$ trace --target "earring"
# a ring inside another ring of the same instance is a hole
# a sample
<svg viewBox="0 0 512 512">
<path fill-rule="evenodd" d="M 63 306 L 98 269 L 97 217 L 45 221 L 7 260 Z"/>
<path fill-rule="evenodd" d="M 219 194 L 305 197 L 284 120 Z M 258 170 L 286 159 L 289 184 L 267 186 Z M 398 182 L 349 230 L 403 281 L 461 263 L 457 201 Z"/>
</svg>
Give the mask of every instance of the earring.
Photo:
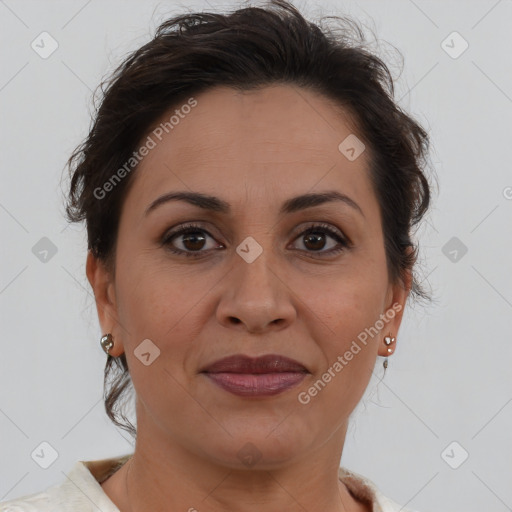
<svg viewBox="0 0 512 512">
<path fill-rule="evenodd" d="M 114 346 L 113 335 L 109 333 L 101 337 L 100 343 L 104 351 L 109 355 L 111 355 L 109 353 L 110 349 Z"/>
<path fill-rule="evenodd" d="M 396 338 L 391 336 L 390 332 L 388 335 L 384 337 L 384 342 L 387 347 L 387 351 L 389 354 L 393 352 L 393 350 L 390 346 L 395 342 Z M 388 358 L 387 356 L 383 363 L 384 369 L 387 369 L 388 365 Z"/>
</svg>

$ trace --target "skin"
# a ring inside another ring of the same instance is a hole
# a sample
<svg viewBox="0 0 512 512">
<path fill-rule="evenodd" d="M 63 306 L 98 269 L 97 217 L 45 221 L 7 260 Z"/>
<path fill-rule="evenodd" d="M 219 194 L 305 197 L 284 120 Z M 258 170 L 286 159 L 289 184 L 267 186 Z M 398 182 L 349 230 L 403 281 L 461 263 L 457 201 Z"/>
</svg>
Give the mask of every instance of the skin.
<svg viewBox="0 0 512 512">
<path fill-rule="evenodd" d="M 126 355 L 135 390 L 138 434 L 134 457 L 101 486 L 122 512 L 148 510 L 251 511 L 366 511 L 371 509 L 355 499 L 337 478 L 349 417 L 366 389 L 378 356 L 388 355 L 383 339 L 388 332 L 396 337 L 412 281 L 391 284 L 386 263 L 379 205 L 368 176 L 368 150 L 351 162 L 338 149 L 338 144 L 355 131 L 350 120 L 327 97 L 284 84 L 244 93 L 220 86 L 195 96 L 198 103 L 140 163 L 121 212 L 114 275 L 89 253 L 87 260 L 87 276 L 95 294 L 101 329 L 114 335 L 113 356 Z M 301 362 L 311 372 L 298 386 L 268 398 L 242 398 L 219 388 L 198 371 L 207 364 L 233 354 L 257 355 L 278 353 Z M 403 307 L 365 347 L 306 405 L 299 403 L 298 393 L 309 389 L 365 329 L 371 326 L 395 304 Z M 163 193 L 180 190 L 214 195 L 232 204 L 230 214 L 207 211 L 180 200 L 164 203 L 145 216 L 143 211 Z M 342 202 L 334 201 L 286 215 L 277 214 L 282 202 L 300 194 L 330 190 L 345 194 L 358 204 L 364 214 Z M 353 243 L 336 255 L 328 252 L 339 243 L 326 232 L 315 244 L 302 234 L 314 222 L 326 223 Z M 202 226 L 203 244 L 180 235 L 162 246 L 161 241 L 171 228 L 193 221 Z M 133 353 L 144 339 L 151 339 L 161 354 L 147 367 Z M 249 264 L 235 250 L 250 235 L 264 249 L 260 256 Z M 248 468 L 236 454 L 250 441 L 262 458 Z M 198 259 L 170 253 L 169 246 L 191 252 L 204 251 Z"/>
</svg>

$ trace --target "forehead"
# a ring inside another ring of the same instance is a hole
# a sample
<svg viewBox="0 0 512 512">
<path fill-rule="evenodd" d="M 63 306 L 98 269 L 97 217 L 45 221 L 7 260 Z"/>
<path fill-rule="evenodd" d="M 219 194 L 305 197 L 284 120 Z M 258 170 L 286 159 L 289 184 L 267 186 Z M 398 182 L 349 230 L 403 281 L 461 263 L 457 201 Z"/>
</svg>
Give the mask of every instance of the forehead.
<svg viewBox="0 0 512 512">
<path fill-rule="evenodd" d="M 173 189 L 187 189 L 232 198 L 234 202 L 252 200 L 265 201 L 274 200 L 281 205 L 283 198 L 319 189 L 337 189 L 344 193 L 360 197 L 371 192 L 367 173 L 368 155 L 366 150 L 352 162 L 340 150 L 339 145 L 348 137 L 355 137 L 355 127 L 347 111 L 324 96 L 309 90 L 289 85 L 277 85 L 249 91 L 240 91 L 227 87 L 217 87 L 187 99 L 164 114 L 152 126 L 145 137 L 151 137 L 155 144 L 138 166 L 132 189 L 137 189 L 136 200 L 147 205 L 155 196 Z"/>
<path fill-rule="evenodd" d="M 298 155 L 303 157 L 322 156 L 324 161 L 339 157 L 338 144 L 348 135 L 355 131 L 347 110 L 324 96 L 312 91 L 289 85 L 276 85 L 249 91 L 240 91 L 227 87 L 218 87 L 200 94 L 194 98 L 196 105 L 180 116 L 173 116 L 175 124 L 162 134 L 164 139 L 168 139 L 169 144 L 160 144 L 160 149 L 172 154 L 172 145 L 179 147 L 180 159 L 192 159 L 199 158 L 198 151 L 206 150 L 216 155 L 227 150 L 236 150 L 236 145 L 244 144 L 243 149 L 248 155 L 259 154 L 264 148 L 278 156 L 290 156 L 290 147 Z M 185 110 L 185 101 L 162 116 L 154 125 L 164 127 L 173 112 Z"/>
</svg>

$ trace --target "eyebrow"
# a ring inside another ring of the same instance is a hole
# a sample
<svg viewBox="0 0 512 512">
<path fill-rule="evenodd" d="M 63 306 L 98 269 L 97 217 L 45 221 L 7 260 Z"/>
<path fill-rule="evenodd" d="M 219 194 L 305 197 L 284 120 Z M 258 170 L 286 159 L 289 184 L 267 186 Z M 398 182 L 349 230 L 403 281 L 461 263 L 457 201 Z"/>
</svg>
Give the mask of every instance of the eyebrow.
<svg viewBox="0 0 512 512">
<path fill-rule="evenodd" d="M 224 214 L 230 214 L 231 208 L 229 203 L 217 197 L 201 193 L 184 191 L 177 191 L 164 194 L 152 202 L 145 210 L 145 216 L 163 204 L 172 201 L 183 201 L 203 209 Z M 327 191 L 320 193 L 309 193 L 290 198 L 283 203 L 279 212 L 280 215 L 293 213 L 305 209 L 321 205 L 328 202 L 339 201 L 344 203 L 360 213 L 364 218 L 364 213 L 358 204 L 352 199 L 346 195 L 337 191 Z"/>
</svg>

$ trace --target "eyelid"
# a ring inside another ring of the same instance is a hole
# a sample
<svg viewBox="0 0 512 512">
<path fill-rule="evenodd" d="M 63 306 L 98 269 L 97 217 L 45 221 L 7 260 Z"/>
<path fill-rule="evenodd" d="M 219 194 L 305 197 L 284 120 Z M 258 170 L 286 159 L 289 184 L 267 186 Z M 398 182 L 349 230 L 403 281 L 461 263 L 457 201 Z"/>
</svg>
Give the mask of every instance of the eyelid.
<svg viewBox="0 0 512 512">
<path fill-rule="evenodd" d="M 301 224 L 292 230 L 292 234 L 297 234 L 297 236 L 301 235 L 306 231 L 310 229 L 316 229 L 314 228 L 324 229 L 331 232 L 336 235 L 348 244 L 351 244 L 349 237 L 340 229 L 336 226 L 330 223 L 323 221 L 308 221 Z"/>
<path fill-rule="evenodd" d="M 164 234 L 159 238 L 162 245 L 168 244 L 172 238 L 181 235 L 186 234 L 187 231 L 193 231 L 194 229 L 198 231 L 202 231 L 209 236 L 214 239 L 218 242 L 217 238 L 222 238 L 219 236 L 215 236 L 209 231 L 216 231 L 204 225 L 209 223 L 202 221 L 189 221 L 187 222 L 180 223 L 164 231 Z M 219 244 L 224 245 L 220 241 Z"/>
<path fill-rule="evenodd" d="M 211 237 L 224 239 L 227 243 L 231 243 L 231 234 L 229 229 L 225 226 L 218 227 L 211 221 L 200 219 L 197 220 L 193 219 L 191 220 L 186 220 L 176 223 L 165 229 L 164 233 L 160 238 L 167 237 L 188 228 L 195 228 L 207 232 Z"/>
</svg>

